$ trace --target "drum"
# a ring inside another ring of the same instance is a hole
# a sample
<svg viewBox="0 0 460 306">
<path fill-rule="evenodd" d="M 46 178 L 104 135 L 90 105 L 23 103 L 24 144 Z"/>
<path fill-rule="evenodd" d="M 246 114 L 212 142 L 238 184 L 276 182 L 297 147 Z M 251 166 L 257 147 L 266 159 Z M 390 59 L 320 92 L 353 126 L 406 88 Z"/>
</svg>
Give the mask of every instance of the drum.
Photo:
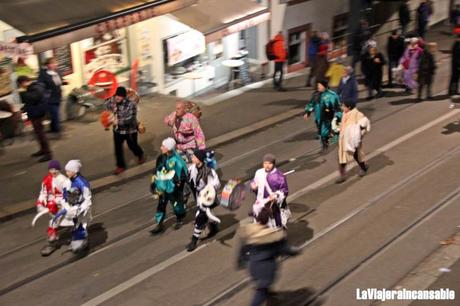
<svg viewBox="0 0 460 306">
<path fill-rule="evenodd" d="M 238 209 L 242 204 L 245 198 L 246 194 L 246 187 L 240 180 L 236 179 L 231 179 L 224 187 L 221 196 L 220 201 L 220 205 L 227 209 L 232 210 L 232 211 Z"/>
</svg>

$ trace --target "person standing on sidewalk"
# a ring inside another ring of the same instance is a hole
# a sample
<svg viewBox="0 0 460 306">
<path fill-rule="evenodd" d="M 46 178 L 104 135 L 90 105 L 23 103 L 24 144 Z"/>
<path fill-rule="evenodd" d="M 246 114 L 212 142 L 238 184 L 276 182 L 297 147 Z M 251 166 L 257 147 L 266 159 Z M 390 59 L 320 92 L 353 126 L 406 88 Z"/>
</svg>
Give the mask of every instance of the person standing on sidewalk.
<svg viewBox="0 0 460 306">
<path fill-rule="evenodd" d="M 419 5 L 416 11 L 417 13 L 417 28 L 418 36 L 422 38 L 425 38 L 425 36 L 427 28 L 431 14 L 431 10 L 429 5 L 426 1 L 422 1 Z"/>
<path fill-rule="evenodd" d="M 184 198 L 184 186 L 186 182 L 188 174 L 187 165 L 180 155 L 175 151 L 176 143 L 174 139 L 169 137 L 162 141 L 160 149 L 161 152 L 156 161 L 156 165 L 152 179 L 151 188 L 152 192 L 159 195 L 159 200 L 155 217 L 157 224 L 155 228 L 149 232 L 153 235 L 158 234 L 164 231 L 164 227 L 163 223 L 166 218 L 166 207 L 169 201 L 173 207 L 173 210 L 176 216 L 176 223 L 174 227 L 176 230 L 181 227 L 186 214 Z"/>
<path fill-rule="evenodd" d="M 394 86 L 393 81 L 393 69 L 397 67 L 402 56 L 404 52 L 404 38 L 399 35 L 398 31 L 394 30 L 389 37 L 387 43 L 388 67 L 388 87 L 390 88 Z"/>
<path fill-rule="evenodd" d="M 276 58 L 274 60 L 274 64 L 273 85 L 275 90 L 282 91 L 286 91 L 286 89 L 282 86 L 284 70 L 284 65 L 286 61 L 287 52 L 286 51 L 285 40 L 283 35 L 281 31 L 273 38 L 273 52 Z"/>
<path fill-rule="evenodd" d="M 458 85 L 460 78 L 460 35 L 457 35 L 456 41 L 454 43 L 452 48 L 451 67 L 451 76 L 449 88 L 449 95 L 457 95 L 459 94 Z"/>
<path fill-rule="evenodd" d="M 46 69 L 41 70 L 38 78 L 38 82 L 45 84 L 45 98 L 48 104 L 48 109 L 50 116 L 51 123 L 50 126 L 50 132 L 58 135 L 61 131 L 60 120 L 60 106 L 62 98 L 62 90 L 61 86 L 67 84 L 57 70 L 58 66 L 55 58 L 48 58 L 45 62 Z"/>
<path fill-rule="evenodd" d="M 410 11 L 406 1 L 403 1 L 399 8 L 399 20 L 401 27 L 402 35 L 405 36 L 407 32 L 407 27 L 409 24 L 411 20 L 410 15 Z"/>
<path fill-rule="evenodd" d="M 359 94 L 358 89 L 358 83 L 354 74 L 353 68 L 350 66 L 348 66 L 344 68 L 345 74 L 341 79 L 337 92 L 338 96 L 339 94 L 340 101 L 344 101 L 346 100 L 354 102 L 356 105 L 358 102 L 358 98 Z"/>
<path fill-rule="evenodd" d="M 212 209 L 218 206 L 217 195 L 218 190 L 220 187 L 220 181 L 218 175 L 215 170 L 209 167 L 205 164 L 206 156 L 206 150 L 195 150 L 192 159 L 193 164 L 188 169 L 189 174 L 188 181 L 195 196 L 196 203 L 198 207 L 195 219 L 194 231 L 190 242 L 187 247 L 188 252 L 195 250 L 197 243 L 204 228 L 208 225 L 209 229 L 209 232 L 206 238 L 210 238 L 216 235 L 218 231 L 218 225 L 221 221 L 212 214 Z"/>
<path fill-rule="evenodd" d="M 325 75 L 328 79 L 329 85 L 332 90 L 337 92 L 337 90 L 340 84 L 340 82 L 345 73 L 344 59 L 340 57 L 336 57 L 338 58 L 333 59 Z"/>
<path fill-rule="evenodd" d="M 437 66 L 435 61 L 434 54 L 436 51 L 436 43 L 431 43 L 425 46 L 419 63 L 418 80 L 419 85 L 418 88 L 418 95 L 417 97 L 419 101 L 422 101 L 422 92 L 424 87 L 426 86 L 427 92 L 427 98 L 428 100 L 432 99 L 431 87 Z"/>
<path fill-rule="evenodd" d="M 304 118 L 308 119 L 313 111 L 315 114 L 315 122 L 318 132 L 318 138 L 320 138 L 322 146 L 322 151 L 326 152 L 329 146 L 329 142 L 332 132 L 332 122 L 335 117 L 338 122 L 341 119 L 340 100 L 338 95 L 333 91 L 328 88 L 328 82 L 325 80 L 317 82 L 317 90 L 313 94 L 310 102 L 306 105 Z"/>
<path fill-rule="evenodd" d="M 47 105 L 44 96 L 44 88 L 41 83 L 34 82 L 27 76 L 19 76 L 17 80 L 17 85 L 19 89 L 19 94 L 25 110 L 32 124 L 35 135 L 40 147 L 39 151 L 35 152 L 30 156 L 37 157 L 41 156 L 38 162 L 44 162 L 52 159 L 52 154 L 44 130 L 43 122 L 47 109 Z"/>
<path fill-rule="evenodd" d="M 383 67 L 386 63 L 385 59 L 382 53 L 378 51 L 376 47 L 373 46 L 368 49 L 370 50 L 363 55 L 362 65 L 362 69 L 365 76 L 365 83 L 368 90 L 368 95 L 367 99 L 370 100 L 374 98 L 373 93 L 374 89 L 377 93 L 376 97 L 382 97 L 383 95 L 382 89 Z"/>
<path fill-rule="evenodd" d="M 406 94 L 412 94 L 412 92 L 418 85 L 415 79 L 418 72 L 420 58 L 423 51 L 419 46 L 419 39 L 414 37 L 410 39 L 410 43 L 404 52 L 403 56 L 400 60 L 400 64 L 402 67 L 404 75 L 404 84 L 406 88 Z"/>
<path fill-rule="evenodd" d="M 195 149 L 206 149 L 205 140 L 205 136 L 198 119 L 191 113 L 187 112 L 185 101 L 178 101 L 176 104 L 176 110 L 164 118 L 164 123 L 172 128 L 173 135 L 177 145 L 177 150 L 181 153 L 187 155 L 187 160 L 191 161 L 191 157 Z"/>
<path fill-rule="evenodd" d="M 308 47 L 308 58 L 310 69 L 309 75 L 307 79 L 306 86 L 306 87 L 310 87 L 312 78 L 316 75 L 317 63 L 317 56 L 321 42 L 321 40 L 319 36 L 318 31 L 313 31 L 312 37 L 310 39 Z"/>
<path fill-rule="evenodd" d="M 115 169 L 114 174 L 117 175 L 125 171 L 126 167 L 123 151 L 123 143 L 126 141 L 129 148 L 138 159 L 138 164 L 143 164 L 145 161 L 144 156 L 144 152 L 138 143 L 138 132 L 137 109 L 137 105 L 127 98 L 127 90 L 123 87 L 118 87 L 114 96 L 105 102 L 105 108 L 114 114 L 113 129 L 113 133 L 117 168 Z"/>
<path fill-rule="evenodd" d="M 356 65 L 361 59 L 364 43 L 370 39 L 371 35 L 371 34 L 367 20 L 362 19 L 360 22 L 359 26 L 354 32 L 352 38 L 352 57 L 353 55 L 352 62 L 352 68 L 355 69 Z"/>
<path fill-rule="evenodd" d="M 268 226 L 269 221 L 272 216 L 272 211 L 268 208 L 264 207 L 257 216 L 256 223 L 250 223 L 241 226 L 239 232 L 241 243 L 237 264 L 238 269 L 243 269 L 248 267 L 250 275 L 255 286 L 255 292 L 250 306 L 262 306 L 267 299 L 271 287 L 276 278 L 278 267 L 277 258 L 284 255 L 293 256 L 300 254 L 300 249 L 289 246 L 287 238 L 286 232 L 280 229 L 272 228 Z"/>
<path fill-rule="evenodd" d="M 338 184 L 345 182 L 347 178 L 346 175 L 346 169 L 347 163 L 354 159 L 360 167 L 359 176 L 362 177 L 366 175 L 368 170 L 368 166 L 365 162 L 365 156 L 362 143 L 362 137 L 370 131 L 370 122 L 356 107 L 355 103 L 345 100 L 342 105 L 343 114 L 340 127 L 338 155 L 339 159 L 339 169 L 340 175 L 336 182 Z"/>
</svg>

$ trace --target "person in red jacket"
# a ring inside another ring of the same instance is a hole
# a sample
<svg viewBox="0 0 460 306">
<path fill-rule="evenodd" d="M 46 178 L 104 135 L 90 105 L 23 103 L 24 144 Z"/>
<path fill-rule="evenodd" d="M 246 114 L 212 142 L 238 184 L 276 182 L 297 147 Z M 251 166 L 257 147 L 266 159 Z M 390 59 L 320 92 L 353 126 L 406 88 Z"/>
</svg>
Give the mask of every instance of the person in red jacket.
<svg viewBox="0 0 460 306">
<path fill-rule="evenodd" d="M 286 56 L 287 54 L 285 46 L 285 40 L 281 30 L 274 38 L 273 48 L 273 52 L 276 57 L 274 60 L 275 65 L 274 67 L 273 82 L 274 88 L 280 91 L 286 91 L 282 86 L 283 76 L 283 67 L 286 60 Z"/>
</svg>

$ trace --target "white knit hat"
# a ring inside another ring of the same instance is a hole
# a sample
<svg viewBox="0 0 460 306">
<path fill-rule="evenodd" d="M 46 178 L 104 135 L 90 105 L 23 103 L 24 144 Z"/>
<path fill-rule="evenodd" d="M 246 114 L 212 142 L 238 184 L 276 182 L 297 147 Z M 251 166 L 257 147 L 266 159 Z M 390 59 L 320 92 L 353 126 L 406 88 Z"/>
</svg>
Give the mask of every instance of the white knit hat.
<svg viewBox="0 0 460 306">
<path fill-rule="evenodd" d="M 170 151 L 172 151 L 176 146 L 176 142 L 173 138 L 169 137 L 165 139 L 164 139 L 162 143 L 162 147 L 163 146 L 169 150 Z"/>
<path fill-rule="evenodd" d="M 78 173 L 80 170 L 82 166 L 80 160 L 71 160 L 66 164 L 65 169 L 66 171 L 70 171 L 76 173 Z"/>
</svg>

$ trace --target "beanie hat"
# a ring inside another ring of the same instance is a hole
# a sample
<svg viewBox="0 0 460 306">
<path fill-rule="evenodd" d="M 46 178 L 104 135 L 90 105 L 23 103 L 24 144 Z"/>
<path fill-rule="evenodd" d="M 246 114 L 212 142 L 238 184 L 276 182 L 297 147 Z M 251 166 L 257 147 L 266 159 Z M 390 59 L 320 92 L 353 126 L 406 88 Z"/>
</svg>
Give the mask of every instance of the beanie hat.
<svg viewBox="0 0 460 306">
<path fill-rule="evenodd" d="M 82 165 L 80 161 L 81 160 L 71 160 L 66 164 L 65 169 L 66 171 L 70 171 L 76 173 L 80 172 Z"/>
<path fill-rule="evenodd" d="M 264 155 L 263 160 L 263 162 L 269 162 L 273 164 L 277 163 L 276 162 L 276 158 L 273 154 L 267 153 L 269 154 Z"/>
<path fill-rule="evenodd" d="M 329 84 L 328 86 L 328 81 L 326 79 L 320 80 L 317 82 L 326 88 L 328 88 Z"/>
<path fill-rule="evenodd" d="M 203 150 L 195 149 L 193 153 L 196 158 L 202 162 L 204 162 L 207 156 L 205 155 L 207 155 L 205 150 Z"/>
<path fill-rule="evenodd" d="M 356 107 L 356 102 L 350 99 L 346 99 L 343 101 L 343 105 L 350 109 L 352 109 Z"/>
<path fill-rule="evenodd" d="M 59 162 L 60 161 L 55 160 L 51 160 L 48 164 L 48 169 L 52 169 L 61 170 L 61 166 Z"/>
<path fill-rule="evenodd" d="M 127 95 L 127 91 L 125 87 L 119 87 L 116 89 L 115 96 L 126 97 Z"/>
<path fill-rule="evenodd" d="M 162 143 L 162 147 L 163 146 L 169 150 L 170 151 L 174 150 L 176 146 L 176 142 L 173 138 L 169 137 L 165 139 L 164 139 Z"/>
</svg>

